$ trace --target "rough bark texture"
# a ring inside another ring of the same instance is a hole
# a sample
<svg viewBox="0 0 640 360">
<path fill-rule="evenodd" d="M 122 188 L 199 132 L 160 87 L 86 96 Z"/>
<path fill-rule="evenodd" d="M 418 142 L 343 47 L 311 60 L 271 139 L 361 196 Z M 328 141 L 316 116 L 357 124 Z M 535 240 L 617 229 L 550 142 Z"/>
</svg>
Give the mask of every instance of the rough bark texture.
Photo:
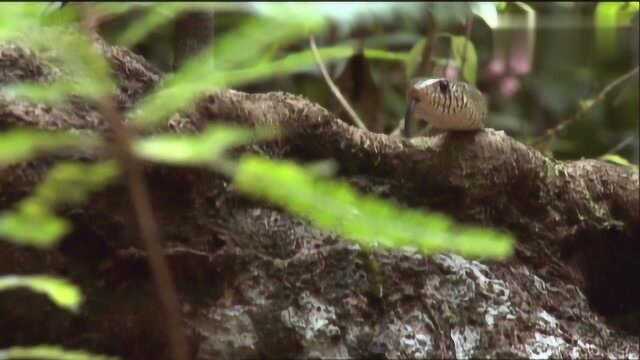
<svg viewBox="0 0 640 360">
<path fill-rule="evenodd" d="M 166 241 L 165 250 L 175 276 L 194 358 L 371 358 L 534 357 L 639 357 L 637 338 L 640 295 L 636 274 L 640 273 L 640 208 L 638 171 L 593 160 L 562 162 L 548 158 L 497 130 L 443 134 L 411 141 L 363 131 L 342 122 L 320 106 L 298 96 L 283 93 L 249 94 L 229 90 L 205 96 L 191 111 L 172 116 L 167 131 L 196 132 L 218 118 L 248 125 L 274 124 L 286 129 L 287 137 L 253 149 L 275 157 L 288 157 L 303 161 L 332 158 L 340 162 L 340 176 L 361 189 L 411 206 L 445 212 L 461 221 L 503 228 L 518 237 L 516 256 L 504 263 L 478 263 L 448 253 L 429 257 L 405 251 L 365 251 L 266 204 L 253 202 L 236 194 L 225 178 L 203 170 L 148 166 L 148 176 L 154 207 Z M 0 273 L 61 273 L 81 285 L 87 300 L 80 315 L 68 314 L 49 304 L 46 298 L 23 291 L 0 293 L 0 347 L 22 344 L 55 343 L 136 359 L 167 358 L 162 318 L 147 271 L 144 251 L 140 251 L 128 199 L 122 185 L 116 184 L 94 196 L 85 207 L 64 210 L 61 214 L 73 220 L 75 229 L 56 250 L 44 252 L 0 243 Z M 0 92 L 0 129 L 16 126 L 105 132 L 108 127 L 95 109 L 78 98 L 56 108 L 3 97 Z M 121 86 L 117 102 L 126 110 L 161 80 L 162 74 L 128 51 L 96 41 L 111 63 Z M 0 47 L 0 85 L 26 80 L 49 82 L 60 74 L 17 45 Z M 50 156 L 0 170 L 0 209 L 7 209 L 41 180 L 56 158 Z M 626 334 L 610 323 L 626 324 Z"/>
</svg>

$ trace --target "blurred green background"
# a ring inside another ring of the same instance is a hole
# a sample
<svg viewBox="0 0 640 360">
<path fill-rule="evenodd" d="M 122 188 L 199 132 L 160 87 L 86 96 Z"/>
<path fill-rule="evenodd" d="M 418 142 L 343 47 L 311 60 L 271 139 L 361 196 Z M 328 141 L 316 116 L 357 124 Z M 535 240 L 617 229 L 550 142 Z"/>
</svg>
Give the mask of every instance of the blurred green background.
<svg viewBox="0 0 640 360">
<path fill-rule="evenodd" d="M 502 130 L 526 143 L 536 143 L 538 148 L 561 159 L 593 158 L 616 153 L 636 165 L 639 160 L 638 122 L 639 116 L 638 74 L 628 77 L 608 91 L 603 99 L 597 99 L 600 92 L 614 81 L 638 66 L 638 2 L 578 2 L 498 3 L 466 3 L 392 4 L 386 17 L 361 17 L 346 26 L 338 20 L 332 24 L 330 30 L 317 38 L 318 46 L 346 45 L 364 51 L 364 55 L 327 64 L 332 77 L 371 130 L 389 133 L 404 113 L 406 88 L 413 77 L 460 77 L 477 85 L 490 99 L 490 127 Z M 239 89 L 253 92 L 284 91 L 303 95 L 340 114 L 343 119 L 348 120 L 317 69 L 273 78 Z M 171 43 L 174 29 L 169 22 L 158 28 L 137 45 L 136 50 L 166 71 L 172 71 Z M 216 37 L 232 30 L 252 15 L 231 11 L 214 17 Z M 126 22 L 136 18 L 128 14 L 101 24 L 101 31 L 107 38 L 114 37 Z M 308 48 L 308 42 L 301 41 L 295 44 L 270 50 L 281 55 Z M 451 36 L 463 39 L 468 35 L 470 44 L 458 43 L 471 48 L 466 57 L 456 52 Z M 353 11 L 354 3 L 326 3 L 339 16 Z M 567 126 L 552 136 L 540 137 L 566 119 Z M 469 79 L 460 73 L 463 65 L 474 75 L 475 79 Z M 388 54 L 397 54 L 405 60 L 391 59 Z"/>
<path fill-rule="evenodd" d="M 491 114 L 489 126 L 504 131 L 526 143 L 535 143 L 538 148 L 561 159 L 592 158 L 615 153 L 636 164 L 639 160 L 638 119 L 638 74 L 629 77 L 606 93 L 605 97 L 591 104 L 605 87 L 638 66 L 638 2 L 545 2 L 535 3 L 513 2 L 465 3 L 391 4 L 388 15 L 372 17 L 360 16 L 358 21 L 345 23 L 339 19 L 363 4 L 325 3 L 325 7 L 333 8 L 335 20 L 327 33 L 317 37 L 318 46 L 347 45 L 365 54 L 327 64 L 332 78 L 371 130 L 390 133 L 404 114 L 406 88 L 413 77 L 439 77 L 460 78 L 474 83 L 489 97 Z M 316 69 L 272 79 L 240 88 L 249 92 L 283 91 L 303 95 L 338 113 L 343 119 L 349 120 Z M 172 22 L 166 22 L 137 45 L 137 50 L 165 71 L 172 71 L 171 43 L 174 29 Z M 233 30 L 252 14 L 231 11 L 214 17 L 214 36 Z M 115 36 L 127 21 L 135 21 L 135 13 L 104 22 L 99 29 L 107 38 Z M 284 48 L 273 48 L 273 53 L 281 55 L 308 48 L 308 42 L 302 41 Z M 468 37 L 469 45 L 467 55 L 460 55 L 452 38 L 459 38 L 462 47 Z M 540 137 L 563 121 L 568 122 L 565 128 L 545 138 Z"/>
<path fill-rule="evenodd" d="M 436 77 L 461 78 L 477 85 L 490 99 L 490 118 L 488 126 L 505 131 L 516 138 L 560 159 L 595 158 L 607 154 L 617 154 L 635 164 L 639 162 L 638 113 L 638 2 L 499 2 L 437 3 L 322 3 L 317 9 L 332 20 L 328 30 L 316 36 L 319 48 L 340 45 L 355 49 L 360 55 L 327 63 L 330 75 L 371 131 L 390 133 L 404 114 L 406 90 L 412 79 L 418 77 Z M 99 32 L 109 40 L 117 42 L 123 30 L 155 8 L 159 24 L 133 48 L 167 73 L 174 70 L 175 10 L 166 4 L 132 7 L 126 11 L 99 24 Z M 336 112 L 345 120 L 350 121 L 316 68 L 291 75 L 276 76 L 238 89 L 251 92 L 284 91 L 305 96 Z M 255 15 L 256 11 L 227 9 L 213 13 L 214 39 L 234 30 L 245 21 Z M 274 47 L 268 51 L 274 58 L 310 48 L 307 39 L 291 44 Z M 611 87 L 604 98 L 597 98 L 604 88 L 635 69 L 636 73 Z M 541 137 L 562 122 L 566 122 L 561 131 L 553 131 L 553 136 Z M 292 14 L 296 14 L 296 5 L 302 9 L 303 4 L 293 4 Z M 298 16 L 308 16 L 303 10 Z"/>
</svg>

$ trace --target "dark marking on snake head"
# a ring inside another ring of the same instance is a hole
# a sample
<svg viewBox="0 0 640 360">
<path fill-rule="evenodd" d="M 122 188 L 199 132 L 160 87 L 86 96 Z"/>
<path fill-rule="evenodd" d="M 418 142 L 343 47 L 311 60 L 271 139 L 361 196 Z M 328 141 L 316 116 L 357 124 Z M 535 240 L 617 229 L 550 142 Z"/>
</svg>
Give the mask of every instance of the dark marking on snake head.
<svg viewBox="0 0 640 360">
<path fill-rule="evenodd" d="M 448 80 L 440 80 L 438 83 L 439 88 L 440 92 L 444 95 L 448 94 L 450 89 L 450 85 Z"/>
</svg>

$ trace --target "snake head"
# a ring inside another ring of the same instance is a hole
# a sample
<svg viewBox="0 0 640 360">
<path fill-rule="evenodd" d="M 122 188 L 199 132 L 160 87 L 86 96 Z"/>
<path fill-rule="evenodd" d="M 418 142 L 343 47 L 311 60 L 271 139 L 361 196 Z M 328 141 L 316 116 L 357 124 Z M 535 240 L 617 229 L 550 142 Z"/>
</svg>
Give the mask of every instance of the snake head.
<svg viewBox="0 0 640 360">
<path fill-rule="evenodd" d="M 448 130 L 475 130 L 483 128 L 487 115 L 487 105 L 486 100 L 480 91 L 465 82 L 440 78 L 432 79 L 417 79 L 409 88 L 407 94 L 408 105 L 405 120 L 405 136 L 410 135 L 413 120 L 429 122 L 433 128 Z"/>
</svg>

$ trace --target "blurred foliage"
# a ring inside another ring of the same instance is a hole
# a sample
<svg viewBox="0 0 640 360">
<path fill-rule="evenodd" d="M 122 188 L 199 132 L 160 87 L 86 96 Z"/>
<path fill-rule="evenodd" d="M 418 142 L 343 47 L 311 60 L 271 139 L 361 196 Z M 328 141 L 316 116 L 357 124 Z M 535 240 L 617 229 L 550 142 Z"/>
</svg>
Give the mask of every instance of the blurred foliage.
<svg viewBox="0 0 640 360">
<path fill-rule="evenodd" d="M 184 136 L 173 134 L 165 134 L 145 138 L 137 141 L 133 148 L 140 158 L 163 163 L 178 165 L 217 165 L 224 152 L 233 147 L 246 144 L 255 141 L 269 138 L 276 134 L 272 129 L 261 129 L 255 131 L 219 125 L 210 127 L 197 136 Z"/>
<path fill-rule="evenodd" d="M 82 301 L 82 295 L 79 289 L 72 284 L 62 279 L 48 276 L 20 276 L 15 275 L 11 276 L 0 276 L 0 291 L 21 287 L 25 287 L 35 292 L 43 293 L 49 297 L 55 304 L 68 310 L 76 312 L 79 308 Z"/>
<path fill-rule="evenodd" d="M 390 203 L 371 196 L 361 196 L 346 184 L 320 178 L 310 171 L 293 163 L 273 161 L 255 156 L 244 156 L 236 166 L 223 156 L 223 151 L 255 139 L 251 131 L 220 126 L 215 126 L 196 136 L 175 135 L 167 134 L 140 140 L 136 145 L 138 155 L 148 159 L 178 165 L 206 166 L 233 176 L 234 182 L 240 191 L 282 206 L 293 213 L 308 219 L 318 227 L 335 232 L 366 247 L 371 248 L 381 245 L 392 248 L 413 247 L 427 254 L 442 251 L 454 251 L 466 256 L 504 258 L 511 254 L 513 241 L 511 236 L 486 229 L 461 227 L 442 214 L 425 214 L 418 211 L 400 208 Z"/>
<path fill-rule="evenodd" d="M 4 92 L 11 96 L 27 97 L 34 101 L 52 104 L 64 101 L 69 95 L 78 94 L 91 99 L 97 99 L 115 90 L 115 85 L 109 74 L 110 70 L 106 61 L 87 37 L 55 28 L 27 42 L 31 48 L 44 55 L 45 52 L 55 52 L 56 59 L 65 76 L 51 84 L 37 84 L 21 83 L 5 87 Z"/>
<path fill-rule="evenodd" d="M 343 67 L 361 46 L 366 57 L 371 63 L 371 74 L 377 87 L 368 90 L 383 95 L 382 114 L 363 114 L 384 118 L 386 131 L 391 131 L 404 112 L 406 86 L 416 77 L 459 77 L 476 84 L 490 99 L 491 118 L 489 126 L 502 129 L 526 143 L 578 112 L 581 101 L 589 101 L 606 85 L 638 65 L 638 15 L 637 2 L 603 3 L 539 3 L 503 2 L 396 4 L 379 3 L 366 9 L 353 4 L 325 3 L 272 7 L 266 4 L 229 6 L 218 11 L 225 14 L 216 19 L 217 42 L 259 15 L 270 15 L 262 21 L 291 21 L 293 17 L 305 23 L 321 17 L 315 32 L 324 61 L 332 64 L 334 78 L 338 78 Z M 227 87 L 250 91 L 279 90 L 303 94 L 336 112 L 341 111 L 316 69 L 313 59 L 306 51 L 306 34 L 304 29 L 284 42 L 266 40 L 265 46 L 242 47 L 247 40 L 229 40 L 251 54 L 255 50 L 264 54 L 259 60 L 248 54 L 249 62 L 233 68 L 235 76 L 220 76 L 215 70 L 207 72 L 199 83 L 202 87 L 193 93 Z M 636 135 L 638 123 L 638 79 L 634 78 L 624 84 L 586 117 L 551 138 L 544 148 L 559 158 L 599 157 L 631 135 L 635 139 L 619 150 L 617 154 L 637 164 L 640 143 Z M 149 119 L 161 119 L 172 112 L 156 112 L 158 104 L 168 101 L 175 104 L 172 109 L 180 108 L 196 95 L 167 87 L 148 99 Z M 215 58 L 217 49 L 211 48 L 208 59 Z M 291 59 L 284 68 L 277 60 Z M 150 15 L 155 6 L 146 6 Z M 377 121 L 364 118 L 366 124 Z M 464 57 L 464 42 L 468 48 Z"/>
<path fill-rule="evenodd" d="M 3 6 L 0 12 L 0 41 L 4 41 L 21 37 L 26 33 L 33 30 L 33 28 L 39 26 L 40 22 L 40 17 L 45 11 L 47 7 L 47 3 L 28 4 L 14 3 L 9 6 Z"/>
<path fill-rule="evenodd" d="M 620 156 L 615 154 L 605 154 L 598 159 L 603 160 L 614 164 L 631 167 L 631 168 L 638 169 L 638 166 L 632 164 L 627 160 Z"/>
<path fill-rule="evenodd" d="M 469 38 L 477 56 L 476 78 L 478 87 L 489 96 L 491 115 L 489 126 L 501 129 L 527 143 L 578 112 L 582 101 L 592 100 L 602 89 L 637 65 L 638 31 L 636 26 L 638 17 L 633 4 L 624 5 L 627 22 L 620 22 L 611 30 L 617 34 L 615 47 L 609 57 L 601 58 L 595 39 L 599 28 L 594 27 L 597 3 L 499 3 L 495 7 L 498 23 L 489 15 L 478 16 L 480 10 L 472 11 L 474 16 Z M 363 45 L 365 54 L 380 50 L 399 56 L 370 57 L 372 75 L 384 98 L 383 116 L 387 121 L 385 128 L 390 132 L 404 113 L 406 85 L 415 77 L 444 76 L 461 72 L 473 81 L 469 70 L 459 70 L 461 56 L 445 41 L 429 42 L 430 27 L 436 27 L 431 33 L 438 37 L 445 35 L 466 36 L 465 11 L 457 12 L 460 8 L 433 3 L 421 10 L 418 23 L 402 21 L 369 28 L 359 28 L 346 36 L 330 35 L 317 38 L 319 43 Z M 638 77 L 624 83 L 584 117 L 553 137 L 546 148 L 557 158 L 564 159 L 601 156 L 630 136 L 634 139 L 617 153 L 633 163 L 638 163 Z M 274 89 L 303 94 L 339 113 L 339 107 L 332 104 L 332 96 L 316 72 L 312 70 L 305 73 L 311 76 L 295 76 L 286 81 L 270 79 L 258 85 L 244 86 L 246 91 L 270 91 Z M 348 59 L 338 59 L 333 76 L 337 78 Z M 433 66 L 423 65 L 430 49 Z M 405 61 L 384 61 L 384 59 L 402 59 L 406 54 Z M 489 8 L 495 4 L 483 3 L 482 7 Z M 447 72 L 447 67 L 456 70 Z M 470 3 L 471 8 L 478 6 Z"/>
<path fill-rule="evenodd" d="M 270 160 L 255 156 L 246 156 L 241 159 L 233 182 L 240 191 L 275 203 L 300 216 L 310 219 L 313 224 L 321 228 L 333 231 L 368 248 L 375 247 L 379 245 L 392 248 L 408 247 L 416 248 L 425 253 L 431 253 L 443 251 L 454 251 L 466 256 L 479 257 L 505 258 L 511 255 L 513 240 L 511 236 L 486 229 L 476 228 L 467 228 L 456 225 L 446 216 L 434 213 L 428 214 L 408 209 L 402 209 L 389 202 L 370 196 L 359 195 L 347 184 L 328 180 L 313 175 L 295 163 Z"/>
<path fill-rule="evenodd" d="M 72 27 L 59 25 L 69 25 L 77 17 L 73 11 L 66 9 L 54 19 L 45 16 L 50 9 L 46 8 L 46 3 L 13 3 L 2 7 L 0 14 L 0 42 L 8 40 L 15 40 L 35 51 L 45 59 L 49 59 L 48 54 L 52 52 L 56 54 L 52 61 L 65 75 L 63 79 L 50 84 L 18 84 L 4 88 L 3 92 L 9 95 L 29 97 L 36 101 L 52 103 L 63 101 L 70 94 L 81 94 L 86 97 L 96 99 L 115 90 L 115 85 L 110 76 L 110 70 L 108 64 L 87 36 Z"/>
<path fill-rule="evenodd" d="M 5 166 L 27 160 L 41 153 L 59 151 L 71 148 L 90 148 L 99 144 L 100 140 L 97 136 L 85 135 L 81 135 L 68 132 L 60 132 L 42 131 L 26 129 L 16 129 L 11 131 L 0 133 L 0 166 Z"/>
<path fill-rule="evenodd" d="M 615 48 L 620 45 L 618 42 L 618 33 L 617 28 L 624 26 L 630 26 L 633 18 L 637 14 L 640 9 L 640 3 L 636 2 L 599 2 L 596 7 L 595 11 L 594 24 L 596 28 L 596 42 L 599 56 L 608 56 L 615 53 Z"/>
<path fill-rule="evenodd" d="M 416 78 L 418 74 L 417 73 L 425 48 L 428 44 L 428 38 L 423 38 L 418 41 L 410 50 L 406 60 L 405 69 L 406 78 L 411 79 Z"/>
<path fill-rule="evenodd" d="M 474 85 L 476 84 L 477 64 L 477 56 L 474 45 L 466 38 L 462 36 L 452 36 L 451 38 L 452 56 L 462 70 L 462 79 Z"/>
<path fill-rule="evenodd" d="M 87 164 L 67 162 L 57 164 L 50 170 L 45 179 L 35 190 L 32 195 L 20 201 L 14 211 L 7 211 L 0 213 L 0 235 L 7 240 L 20 245 L 27 245 L 44 248 L 53 247 L 70 229 L 70 224 L 65 220 L 54 215 L 55 208 L 64 205 L 78 205 L 84 202 L 90 193 L 97 191 L 110 183 L 117 174 L 117 166 L 113 161 L 93 164 Z"/>
<path fill-rule="evenodd" d="M 0 351 L 0 360 L 53 360 L 115 360 L 119 358 L 98 355 L 83 351 L 79 351 L 67 349 L 61 347 L 42 345 L 43 346 L 25 347 L 14 347 Z"/>
<path fill-rule="evenodd" d="M 627 26 L 605 29 L 618 33 L 618 44 L 608 56 L 603 56 L 594 38 L 601 29 L 592 27 L 596 4 L 585 3 L 563 8 L 543 9 L 549 12 L 543 19 L 547 19 L 538 29 L 538 48 L 546 50 L 536 52 L 536 67 L 525 85 L 523 94 L 515 99 L 520 104 L 520 112 L 524 117 L 529 113 L 534 113 L 532 133 L 522 135 L 533 137 L 578 113 L 583 105 L 594 100 L 601 90 L 638 65 L 637 59 L 631 55 L 638 49 L 637 28 L 633 30 Z M 618 151 L 619 155 L 637 164 L 639 160 L 638 120 L 638 76 L 623 83 L 611 92 L 604 101 L 580 119 L 573 122 L 550 143 L 550 150 L 559 158 L 599 157 L 626 139 L 633 136 L 633 141 Z M 636 36 L 635 44 L 631 41 L 634 31 Z"/>
</svg>

